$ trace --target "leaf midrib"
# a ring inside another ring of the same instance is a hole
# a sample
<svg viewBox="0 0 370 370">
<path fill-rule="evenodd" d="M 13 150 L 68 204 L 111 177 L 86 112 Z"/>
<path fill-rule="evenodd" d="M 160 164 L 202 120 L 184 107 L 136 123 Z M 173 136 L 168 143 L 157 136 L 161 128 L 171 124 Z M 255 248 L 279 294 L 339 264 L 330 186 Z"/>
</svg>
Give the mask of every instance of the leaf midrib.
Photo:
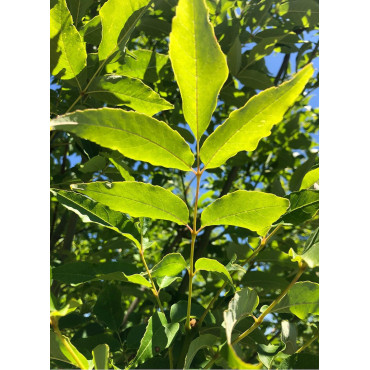
<svg viewBox="0 0 370 370">
<path fill-rule="evenodd" d="M 109 194 L 105 193 L 94 190 L 92 190 L 88 189 L 87 191 L 94 193 L 103 194 L 107 196 L 116 197 L 125 199 L 139 203 L 153 208 L 159 210 L 172 216 L 176 219 L 182 223 L 180 224 L 186 225 L 186 222 L 185 222 L 180 219 L 174 214 L 172 214 L 172 213 L 155 206 L 148 203 L 143 202 L 138 200 L 127 197 L 121 196 L 123 195 Z"/>
<path fill-rule="evenodd" d="M 263 114 L 265 110 L 269 109 L 273 104 L 275 104 L 282 99 L 285 95 L 285 93 L 266 106 L 259 112 L 250 118 L 238 129 L 217 149 L 208 161 L 204 166 L 205 169 L 219 151 L 239 132 L 250 122 L 256 118 L 260 115 Z M 256 99 L 259 95 L 254 95 L 248 102 L 245 106 L 238 110 L 233 111 L 230 115 L 228 119 L 221 125 L 218 127 L 222 127 L 225 123 L 231 119 L 234 114 L 234 112 L 237 112 L 244 108 L 247 108 L 248 104 L 252 101 Z M 272 87 L 270 91 L 275 90 L 284 85 L 292 81 L 290 80 L 291 81 L 287 81 L 278 87 Z M 297 82 L 293 87 L 297 86 L 298 80 Z M 216 132 L 218 128 L 214 131 L 214 133 Z M 263 90 L 266 91 L 268 90 Z"/>
<path fill-rule="evenodd" d="M 114 130 L 126 132 L 126 133 L 142 138 L 142 139 L 152 143 L 152 144 L 156 145 L 166 151 L 174 157 L 176 158 L 188 167 L 188 170 L 191 170 L 191 168 L 185 161 L 169 150 L 161 145 L 153 141 L 148 138 L 138 134 L 125 129 L 113 127 L 113 126 L 100 125 L 83 123 L 73 123 L 66 121 L 67 122 L 60 123 L 60 125 L 64 125 L 68 126 L 69 125 L 78 125 L 91 126 L 99 128 L 103 127 Z M 59 124 L 57 124 L 55 125 L 59 125 Z"/>
<path fill-rule="evenodd" d="M 279 208 L 284 206 L 279 206 L 275 205 L 273 206 L 269 206 L 256 208 L 248 210 L 246 210 L 224 216 L 214 219 L 216 221 L 229 217 L 232 217 L 241 214 L 245 213 L 249 213 L 257 211 L 262 209 L 273 208 Z M 202 226 L 207 226 L 210 224 L 206 224 Z"/>
</svg>

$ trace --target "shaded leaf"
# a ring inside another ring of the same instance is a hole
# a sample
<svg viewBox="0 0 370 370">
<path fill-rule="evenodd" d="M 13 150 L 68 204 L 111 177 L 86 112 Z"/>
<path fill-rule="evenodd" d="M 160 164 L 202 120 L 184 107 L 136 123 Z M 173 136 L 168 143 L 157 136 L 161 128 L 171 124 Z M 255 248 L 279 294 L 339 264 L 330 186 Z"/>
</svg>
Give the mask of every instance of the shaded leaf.
<svg viewBox="0 0 370 370">
<path fill-rule="evenodd" d="M 265 345 L 261 344 L 263 345 L 258 345 L 257 351 L 258 355 L 258 359 L 269 369 L 270 369 L 274 360 L 278 353 L 282 351 L 285 347 L 285 344 L 277 345 L 267 344 L 269 345 Z"/>
<path fill-rule="evenodd" d="M 165 315 L 161 312 L 156 312 L 149 320 L 146 329 L 145 333 L 141 341 L 140 346 L 136 355 L 132 362 L 130 363 L 130 367 L 136 366 L 153 357 L 158 354 L 162 351 L 170 346 L 177 333 L 179 329 L 179 323 L 174 323 L 168 324 Z"/>
<path fill-rule="evenodd" d="M 180 253 L 171 253 L 164 256 L 162 260 L 151 269 L 151 275 L 156 278 L 159 278 L 167 276 L 169 277 L 178 275 L 181 271 L 187 268 L 187 264 L 183 257 Z"/>
<path fill-rule="evenodd" d="M 272 312 L 278 312 L 293 313 L 299 318 L 303 320 L 310 314 L 319 315 L 319 284 L 307 281 L 304 282 L 299 282 L 295 283 L 284 298 L 273 308 Z"/>
<path fill-rule="evenodd" d="M 58 335 L 51 330 L 50 331 L 50 358 L 58 360 L 72 364 L 80 368 L 78 364 L 74 358 L 71 354 L 67 349 Z M 70 341 L 67 337 L 63 336 L 64 339 L 71 348 L 82 364 L 84 369 L 89 369 L 89 363 L 87 359 L 72 345 Z"/>
<path fill-rule="evenodd" d="M 241 65 L 241 45 L 240 41 L 239 36 L 237 36 L 234 41 L 228 53 L 227 54 L 227 63 L 231 74 L 235 76 L 237 75 Z"/>
<path fill-rule="evenodd" d="M 231 343 L 232 333 L 233 329 L 238 322 L 245 317 L 251 315 L 258 305 L 259 299 L 257 293 L 253 289 L 245 288 L 237 292 L 236 292 L 233 298 L 228 305 L 228 309 L 224 311 L 224 325 L 226 332 L 228 343 Z"/>
<path fill-rule="evenodd" d="M 243 227 L 258 232 L 269 226 L 281 216 L 286 211 L 289 206 L 287 199 L 278 197 L 276 195 L 254 191 L 239 190 L 224 196 L 214 202 L 206 208 L 201 215 L 202 227 L 213 225 L 231 225 Z"/>
<path fill-rule="evenodd" d="M 289 199 L 290 203 L 290 207 L 287 213 L 280 218 L 278 222 L 290 223 L 294 225 L 298 225 L 310 219 L 315 215 L 319 208 L 319 192 L 315 190 L 302 190 L 298 192 L 293 192 L 289 194 L 287 198 Z"/>
<path fill-rule="evenodd" d="M 170 315 L 171 322 L 179 322 L 185 320 L 187 315 L 187 301 L 182 300 L 171 306 Z M 199 319 L 206 309 L 200 305 L 196 303 L 192 303 L 191 308 L 191 312 L 190 317 Z M 204 320 L 207 325 L 215 324 L 216 322 L 215 318 L 211 312 L 208 312 Z"/>
<path fill-rule="evenodd" d="M 133 222 L 125 215 L 121 213 L 110 209 L 104 205 L 77 193 L 63 190 L 52 189 L 52 193 L 56 196 L 58 200 L 63 206 L 77 214 L 83 222 L 92 222 L 111 229 L 126 237 L 134 242 L 138 248 L 140 248 L 140 244 L 138 240 L 140 236 L 133 224 Z"/>
<path fill-rule="evenodd" d="M 195 136 L 198 140 L 207 128 L 216 105 L 218 93 L 228 76 L 228 71 L 226 59 L 215 37 L 213 28 L 208 19 L 208 10 L 204 0 L 195 1 L 179 0 L 175 16 L 172 21 L 172 31 L 170 35 L 169 54 L 176 79 L 180 90 L 183 103 L 183 109 L 185 118 Z"/>
<path fill-rule="evenodd" d="M 158 278 L 156 278 L 157 283 L 159 288 L 162 289 L 169 286 L 170 285 L 174 282 L 177 281 L 181 281 L 181 278 L 179 277 L 173 276 L 175 277 L 165 276 L 164 277 Z"/>
<path fill-rule="evenodd" d="M 192 368 L 190 366 L 194 357 L 199 350 L 203 348 L 211 347 L 217 343 L 219 338 L 211 334 L 204 334 L 195 339 L 191 342 L 186 356 L 185 361 L 184 369 L 188 369 Z"/>
<path fill-rule="evenodd" d="M 226 360 L 229 367 L 229 368 L 234 369 L 260 369 L 262 368 L 262 364 L 257 364 L 257 365 L 246 363 L 241 359 L 239 357 L 236 353 L 234 349 L 230 344 L 226 343 L 225 343 L 220 352 L 221 356 Z"/>
<path fill-rule="evenodd" d="M 205 164 L 205 168 L 215 168 L 220 166 L 228 159 L 240 151 L 252 151 L 256 149 L 258 144 L 261 139 L 270 135 L 272 127 L 281 121 L 285 113 L 288 109 L 297 99 L 315 70 L 310 63 L 298 73 L 290 80 L 277 87 L 273 87 L 262 92 L 250 99 L 245 106 L 232 112 L 227 120 L 214 131 L 205 141 L 200 152 L 201 160 Z"/>
<path fill-rule="evenodd" d="M 76 27 L 78 24 L 85 15 L 86 14 L 86 10 L 92 5 L 94 0 L 66 0 L 67 4 L 68 7 L 73 18 L 74 23 Z"/>
<path fill-rule="evenodd" d="M 286 348 L 284 349 L 284 353 L 291 355 L 295 353 L 296 352 L 298 348 L 297 343 L 297 338 L 298 332 L 296 324 L 288 321 L 289 320 L 283 320 L 281 323 L 281 339 L 284 344 L 285 344 Z"/>
<path fill-rule="evenodd" d="M 306 262 L 309 267 L 313 268 L 319 265 L 319 228 L 318 228 L 312 232 L 310 236 L 305 245 L 304 251 L 300 254 L 298 254 L 291 248 L 288 255 L 292 257 L 292 261 L 296 261 L 298 262 L 302 261 Z"/>
<path fill-rule="evenodd" d="M 83 38 L 85 42 L 96 46 L 101 42 L 101 31 L 102 33 L 101 19 L 99 15 L 93 18 L 88 22 L 81 28 L 80 33 Z"/>
<path fill-rule="evenodd" d="M 307 173 L 311 168 L 315 162 L 315 158 L 316 157 L 312 156 L 311 157 L 296 169 L 292 176 L 290 180 L 289 185 L 291 191 L 296 191 L 300 190 L 301 185 L 304 178 Z"/>
<path fill-rule="evenodd" d="M 147 217 L 157 219 L 162 219 L 172 221 L 178 224 L 186 224 L 189 216 L 189 212 L 184 202 L 178 197 L 169 191 L 158 186 L 137 182 L 125 181 L 127 182 L 115 182 L 111 183 L 97 182 L 86 184 L 75 184 L 70 186 L 75 190 L 85 194 L 97 201 L 104 204 L 117 211 L 129 214 L 134 217 Z"/>
<path fill-rule="evenodd" d="M 76 299 L 73 298 L 68 301 L 68 302 L 63 308 L 58 310 L 54 307 L 51 306 L 50 315 L 52 317 L 63 317 L 69 314 L 74 311 L 79 307 L 83 304 L 82 303 L 81 299 L 76 300 Z"/>
<path fill-rule="evenodd" d="M 97 316 L 98 320 L 102 322 L 113 331 L 117 331 L 121 326 L 124 314 L 121 301 L 121 292 L 116 286 L 112 285 L 108 285 L 99 295 L 92 312 Z"/>
<path fill-rule="evenodd" d="M 165 110 L 172 109 L 173 105 L 168 102 L 153 90 L 138 79 L 124 76 L 110 74 L 94 79 L 93 83 L 91 84 L 87 93 L 94 98 L 112 105 L 124 105 L 133 109 L 138 112 L 151 116 L 161 111 Z"/>
<path fill-rule="evenodd" d="M 305 353 L 298 353 L 300 354 L 295 354 L 284 359 L 281 363 L 278 368 L 280 370 L 285 370 L 308 369 L 319 369 L 319 356 L 311 354 Z"/>
<path fill-rule="evenodd" d="M 178 132 L 172 129 L 165 123 L 140 113 L 124 111 L 120 109 L 106 108 L 99 109 L 90 109 L 76 112 L 64 115 L 52 120 L 52 129 L 71 132 L 82 138 L 95 142 L 100 145 L 118 151 L 125 156 L 132 159 L 146 161 L 154 165 L 158 165 L 170 168 L 177 168 L 182 170 L 189 171 L 194 161 L 194 157 L 188 145 Z"/>
</svg>

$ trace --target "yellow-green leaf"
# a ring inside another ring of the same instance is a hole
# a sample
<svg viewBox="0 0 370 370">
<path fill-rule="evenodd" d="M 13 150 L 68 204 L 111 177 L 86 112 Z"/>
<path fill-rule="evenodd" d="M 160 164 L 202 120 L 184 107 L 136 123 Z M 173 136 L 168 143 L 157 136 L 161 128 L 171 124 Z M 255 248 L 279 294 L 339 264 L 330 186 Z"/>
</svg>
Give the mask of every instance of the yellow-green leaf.
<svg viewBox="0 0 370 370">
<path fill-rule="evenodd" d="M 319 168 L 315 168 L 307 173 L 304 177 L 302 181 L 301 186 L 299 190 L 306 189 L 310 188 L 312 186 L 317 183 L 318 183 L 319 179 Z"/>
<path fill-rule="evenodd" d="M 279 217 L 285 213 L 289 206 L 289 200 L 279 197 L 273 194 L 251 191 L 240 190 L 222 197 L 214 202 L 206 208 L 201 215 L 202 227 L 213 225 L 230 225 L 243 227 L 254 231 L 261 232 L 274 223 Z"/>
<path fill-rule="evenodd" d="M 72 16 L 71 15 L 66 4 L 66 0 L 52 1 L 52 7 L 50 11 L 50 35 L 51 43 L 50 47 L 51 55 L 51 74 L 55 76 L 60 74 L 60 78 L 67 80 L 75 79 L 81 91 L 84 82 L 84 78 L 81 73 L 86 66 L 86 60 L 87 56 L 85 46 L 81 36 L 73 24 Z"/>
<path fill-rule="evenodd" d="M 95 142 L 100 145 L 118 151 L 125 156 L 137 160 L 146 161 L 154 165 L 159 165 L 164 167 L 182 169 L 180 170 L 189 171 L 194 161 L 194 156 L 191 151 L 189 146 L 177 131 L 172 129 L 165 123 L 145 115 L 141 113 L 124 111 L 120 109 L 106 108 L 99 109 L 89 109 L 64 115 L 52 120 L 52 129 L 71 132 L 82 138 Z"/>
<path fill-rule="evenodd" d="M 124 105 L 144 114 L 151 116 L 161 111 L 165 110 L 172 109 L 173 105 L 164 99 L 148 86 L 138 79 L 129 77 L 111 74 L 99 77 L 91 84 L 87 93 L 91 96 L 102 101 L 112 105 Z"/>
<path fill-rule="evenodd" d="M 100 61 L 104 60 L 110 56 L 115 52 L 119 50 L 123 50 L 128 39 L 136 23 L 145 12 L 150 1 L 148 0 L 108 0 L 102 7 L 99 13 L 101 18 L 102 28 L 102 40 L 99 47 L 98 53 Z"/>
<path fill-rule="evenodd" d="M 196 271 L 200 271 L 201 270 L 205 271 L 212 272 L 219 274 L 223 280 L 227 282 L 233 286 L 233 282 L 228 270 L 227 271 L 226 267 L 216 260 L 207 258 L 200 258 L 195 262 L 195 267 Z"/>
<path fill-rule="evenodd" d="M 226 57 L 222 52 L 215 36 L 213 28 L 208 19 L 208 10 L 204 0 L 179 0 L 175 16 L 172 22 L 172 30 L 170 37 L 169 53 L 174 72 L 182 97 L 184 115 L 196 138 L 199 139 L 208 126 L 217 102 L 217 96 L 228 75 Z"/>
<path fill-rule="evenodd" d="M 310 64 L 297 73 L 291 80 L 282 84 L 278 87 L 273 87 L 266 90 L 253 97 L 241 108 L 232 112 L 227 120 L 221 125 L 207 138 L 202 147 L 200 153 L 201 160 L 205 164 L 205 168 L 214 168 L 218 167 L 224 163 L 230 158 L 240 151 L 252 151 L 256 149 L 258 144 L 261 139 L 270 135 L 272 127 L 281 121 L 286 111 L 295 101 L 298 98 L 314 71 L 313 66 Z"/>
<path fill-rule="evenodd" d="M 99 182 L 95 182 L 87 184 L 77 184 L 71 185 L 72 189 L 87 195 L 96 201 L 104 204 L 114 210 L 128 214 L 134 217 L 147 217 L 157 219 L 162 219 L 172 221 L 178 224 L 186 225 L 189 217 L 189 212 L 185 203 L 178 197 L 169 191 L 158 186 L 137 182 L 125 181 L 127 182 L 115 182 L 111 183 Z"/>
</svg>

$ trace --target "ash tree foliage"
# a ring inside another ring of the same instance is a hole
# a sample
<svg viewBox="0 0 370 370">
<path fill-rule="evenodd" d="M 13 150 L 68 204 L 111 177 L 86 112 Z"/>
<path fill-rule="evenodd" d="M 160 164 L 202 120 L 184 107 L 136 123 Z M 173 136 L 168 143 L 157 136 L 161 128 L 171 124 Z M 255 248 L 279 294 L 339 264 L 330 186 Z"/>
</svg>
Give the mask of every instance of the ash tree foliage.
<svg viewBox="0 0 370 370">
<path fill-rule="evenodd" d="M 51 131 L 50 135 L 51 169 L 51 292 L 50 331 L 51 369 L 209 369 L 318 369 L 319 308 L 318 297 L 319 234 L 318 223 L 318 156 L 317 151 L 318 109 L 310 106 L 311 93 L 318 88 L 318 74 L 312 63 L 318 55 L 318 2 L 314 0 L 78 0 L 51 0 Z M 281 56 L 281 66 L 273 74 L 266 63 L 272 55 Z"/>
</svg>

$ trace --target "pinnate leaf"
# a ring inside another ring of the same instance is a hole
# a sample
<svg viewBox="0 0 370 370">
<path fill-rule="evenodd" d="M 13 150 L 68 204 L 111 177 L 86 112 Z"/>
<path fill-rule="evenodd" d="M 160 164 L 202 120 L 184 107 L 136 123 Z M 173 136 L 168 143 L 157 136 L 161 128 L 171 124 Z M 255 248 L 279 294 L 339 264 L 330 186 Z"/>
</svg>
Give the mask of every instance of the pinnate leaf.
<svg viewBox="0 0 370 370">
<path fill-rule="evenodd" d="M 161 111 L 173 108 L 173 105 L 162 98 L 148 86 L 138 79 L 129 77 L 110 74 L 94 79 L 87 92 L 91 96 L 97 99 L 112 105 L 124 105 L 129 107 L 138 112 L 151 116 Z"/>
<path fill-rule="evenodd" d="M 159 263 L 155 265 L 151 271 L 151 275 L 154 277 L 159 278 L 167 276 L 172 277 L 170 276 L 175 276 L 187 267 L 187 264 L 183 257 L 180 253 L 172 253 L 165 255 Z"/>
<path fill-rule="evenodd" d="M 312 65 L 310 64 L 297 73 L 291 80 L 282 84 L 278 87 L 273 87 L 266 90 L 253 97 L 241 108 L 232 112 L 227 120 L 221 125 L 207 138 L 202 147 L 200 153 L 201 160 L 205 164 L 205 168 L 217 168 L 241 150 L 252 151 L 256 149 L 258 144 L 261 139 L 270 135 L 272 127 L 281 121 L 286 111 L 297 99 L 312 75 L 314 70 Z"/>
<path fill-rule="evenodd" d="M 140 113 L 134 112 L 128 112 L 120 109 L 106 108 L 99 109 L 89 109 L 64 115 L 52 120 L 52 129 L 71 132 L 84 139 L 92 141 L 102 146 L 118 151 L 125 156 L 137 160 L 146 161 L 152 164 L 170 168 L 174 168 L 189 171 L 194 161 L 194 157 L 188 145 L 178 132 L 172 129 L 165 123 Z"/>
<path fill-rule="evenodd" d="M 289 200 L 279 197 L 273 194 L 264 193 L 256 191 L 250 191 L 240 190 L 222 197 L 214 202 L 206 208 L 204 210 L 201 217 L 202 227 L 213 225 L 230 225 L 243 227 L 255 231 L 260 232 L 268 227 L 282 215 L 283 215 L 289 206 Z"/>
<path fill-rule="evenodd" d="M 208 10 L 204 0 L 191 1 L 185 0 L 179 0 L 175 16 L 172 22 L 172 30 L 170 37 L 169 53 L 175 76 L 182 96 L 184 116 L 196 138 L 199 139 L 209 125 L 212 114 L 216 106 L 217 96 L 228 75 L 228 71 L 226 59 L 216 39 L 213 28 L 208 19 Z"/>
<path fill-rule="evenodd" d="M 189 216 L 189 212 L 184 202 L 178 197 L 169 191 L 158 186 L 137 182 L 125 181 L 127 182 L 115 182 L 111 183 L 97 182 L 86 184 L 75 184 L 71 186 L 74 190 L 85 194 L 96 201 L 100 202 L 117 211 L 129 214 L 134 217 L 147 217 L 157 219 L 162 219 L 172 221 L 178 224 L 186 224 Z"/>
</svg>

